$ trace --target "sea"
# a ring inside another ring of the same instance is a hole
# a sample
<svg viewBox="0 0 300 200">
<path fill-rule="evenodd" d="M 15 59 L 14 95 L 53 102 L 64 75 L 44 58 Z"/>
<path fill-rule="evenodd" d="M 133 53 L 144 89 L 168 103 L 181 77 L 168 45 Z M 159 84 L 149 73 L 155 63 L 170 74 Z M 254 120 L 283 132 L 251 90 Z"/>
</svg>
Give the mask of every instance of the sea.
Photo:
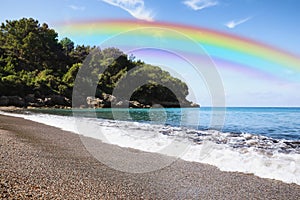
<svg viewBox="0 0 300 200">
<path fill-rule="evenodd" d="M 300 185 L 300 108 L 288 107 L 232 107 L 220 108 L 202 107 L 200 108 L 161 108 L 139 109 L 123 109 L 117 108 L 109 109 L 40 109 L 24 110 L 12 113 L 0 113 L 7 115 L 19 117 L 38 122 L 89 137 L 95 138 L 107 143 L 129 148 L 168 155 L 192 162 L 206 163 L 217 167 L 223 171 L 239 172 L 253 174 L 260 177 L 273 179 L 289 183 L 294 183 Z M 177 148 L 179 143 L 184 144 L 182 149 Z M 171 146 L 176 140 L 176 145 Z"/>
</svg>

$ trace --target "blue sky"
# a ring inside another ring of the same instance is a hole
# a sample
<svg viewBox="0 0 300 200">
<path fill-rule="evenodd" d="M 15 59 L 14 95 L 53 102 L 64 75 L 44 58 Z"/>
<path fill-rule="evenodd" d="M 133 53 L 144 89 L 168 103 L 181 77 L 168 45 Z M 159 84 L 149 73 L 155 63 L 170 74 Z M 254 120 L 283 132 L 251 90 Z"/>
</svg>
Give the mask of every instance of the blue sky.
<svg viewBox="0 0 300 200">
<path fill-rule="evenodd" d="M 296 0 L 198 0 L 198 6 L 204 6 L 204 8 L 199 10 L 195 10 L 183 2 L 188 1 L 193 2 L 193 0 L 126 0 L 129 2 L 143 2 L 144 12 L 149 12 L 154 21 L 161 21 L 172 22 L 210 28 L 248 37 L 271 44 L 296 53 L 300 55 L 300 50 L 299 46 L 300 42 L 300 28 L 299 24 L 300 16 L 300 1 Z M 32 17 L 37 19 L 41 22 L 46 22 L 55 28 L 57 22 L 74 20 L 95 19 L 136 19 L 129 12 L 112 4 L 123 0 L 54 0 L 50 1 L 32 0 L 21 1 L 17 0 L 0 0 L 1 4 L 0 11 L 0 21 L 2 22 L 6 19 L 18 19 L 22 17 Z M 228 28 L 225 24 L 231 21 L 239 21 L 247 20 L 233 28 Z M 212 2 L 217 4 L 210 6 L 205 7 L 206 2 Z"/>
<path fill-rule="evenodd" d="M 138 19 L 152 21 L 160 21 L 184 24 L 208 28 L 246 37 L 269 44 L 294 53 L 300 56 L 300 28 L 299 24 L 300 16 L 300 1 L 296 0 L 85 0 L 54 0 L 50 1 L 34 0 L 28 0 L 24 1 L 16 0 L 0 0 L 1 4 L 0 11 L 0 21 L 2 22 L 7 19 L 18 19 L 24 17 L 32 17 L 38 19 L 41 23 L 45 22 L 55 29 L 58 23 L 79 20 L 112 19 Z M 281 81 L 277 82 L 270 82 L 245 75 L 228 71 L 220 70 L 220 74 L 223 80 L 225 89 L 227 105 L 230 106 L 300 106 L 300 95 L 295 92 L 300 86 L 299 82 L 293 83 Z M 83 43 L 77 38 L 71 38 L 78 44 Z M 68 36 L 60 34 L 60 37 Z"/>
</svg>

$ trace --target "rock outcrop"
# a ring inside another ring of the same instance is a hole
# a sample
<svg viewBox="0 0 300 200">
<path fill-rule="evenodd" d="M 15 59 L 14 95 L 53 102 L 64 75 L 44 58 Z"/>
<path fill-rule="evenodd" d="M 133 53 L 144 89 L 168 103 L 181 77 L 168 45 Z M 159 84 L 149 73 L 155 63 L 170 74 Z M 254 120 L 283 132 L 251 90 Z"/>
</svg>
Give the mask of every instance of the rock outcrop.
<svg viewBox="0 0 300 200">
<path fill-rule="evenodd" d="M 188 101 L 183 102 L 179 103 L 179 102 L 156 101 L 149 104 L 144 104 L 138 101 L 131 101 L 119 99 L 112 95 L 103 93 L 100 97 L 87 96 L 86 100 L 86 104 L 79 107 L 84 108 L 84 107 L 93 108 L 112 108 L 110 107 L 117 108 L 149 108 L 155 105 L 159 105 L 162 107 L 199 107 L 199 105 L 193 103 Z M 72 104 L 70 99 L 60 95 L 51 95 L 43 97 L 34 95 L 35 94 L 29 94 L 23 98 L 18 96 L 0 96 L 0 106 L 5 106 L 28 107 L 53 107 L 60 108 L 71 107 Z"/>
<path fill-rule="evenodd" d="M 60 95 L 49 95 L 51 96 L 47 96 L 44 100 L 45 105 L 48 106 L 69 106 L 71 105 L 71 101 L 65 97 Z"/>
<path fill-rule="evenodd" d="M 0 106 L 7 106 L 26 107 L 62 107 L 62 108 L 71 106 L 71 101 L 67 98 L 63 96 L 57 95 L 51 95 L 46 97 L 40 98 L 35 97 L 35 95 L 31 94 L 29 94 L 23 98 L 18 96 L 1 96 L 0 99 Z"/>
<path fill-rule="evenodd" d="M 0 99 L 0 106 L 10 106 L 23 107 L 25 106 L 25 102 L 24 99 L 18 96 L 1 96 Z"/>
<path fill-rule="evenodd" d="M 82 105 L 82 107 L 97 108 L 109 108 L 113 107 L 114 108 L 150 108 L 154 105 L 159 105 L 162 107 L 170 108 L 179 107 L 199 107 L 199 105 L 192 102 L 186 101 L 180 103 L 178 102 L 157 101 L 153 102 L 150 104 L 144 104 L 138 101 L 131 101 L 119 99 L 116 97 L 112 95 L 108 94 L 101 94 L 103 95 L 99 98 L 94 97 L 90 96 L 86 98 L 86 101 L 87 105 Z"/>
<path fill-rule="evenodd" d="M 0 99 L 0 106 L 8 106 L 9 102 L 9 100 L 7 96 L 1 96 Z"/>
</svg>

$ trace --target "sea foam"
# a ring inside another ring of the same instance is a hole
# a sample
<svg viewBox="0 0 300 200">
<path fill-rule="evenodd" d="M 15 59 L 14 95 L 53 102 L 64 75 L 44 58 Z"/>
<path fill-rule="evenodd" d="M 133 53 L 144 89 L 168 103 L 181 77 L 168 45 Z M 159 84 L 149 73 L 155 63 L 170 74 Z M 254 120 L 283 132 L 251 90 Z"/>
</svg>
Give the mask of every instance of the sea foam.
<svg viewBox="0 0 300 200">
<path fill-rule="evenodd" d="M 175 127 L 143 123 L 89 118 L 76 118 L 68 116 L 61 116 L 45 114 L 23 114 L 7 113 L 1 112 L 1 114 L 23 118 L 55 127 L 68 131 L 102 140 L 104 142 L 114 144 L 123 147 L 128 147 L 144 151 L 161 153 L 171 156 L 177 156 L 184 160 L 214 165 L 223 171 L 250 173 L 260 177 L 280 180 L 287 183 L 295 183 L 300 185 L 300 143 L 296 141 L 282 140 L 278 140 L 266 137 L 247 133 L 241 134 L 223 133 L 219 131 L 211 130 L 202 131 L 189 129 L 181 127 Z M 165 148 L 174 142 L 174 140 L 179 141 L 188 147 L 180 154 L 170 151 L 164 151 Z"/>
</svg>

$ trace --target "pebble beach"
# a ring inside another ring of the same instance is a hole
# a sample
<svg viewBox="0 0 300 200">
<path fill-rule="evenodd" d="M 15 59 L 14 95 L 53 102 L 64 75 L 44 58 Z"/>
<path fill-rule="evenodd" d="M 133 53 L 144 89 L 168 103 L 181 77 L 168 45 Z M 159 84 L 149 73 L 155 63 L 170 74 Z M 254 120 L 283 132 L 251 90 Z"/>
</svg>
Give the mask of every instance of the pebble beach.
<svg viewBox="0 0 300 200">
<path fill-rule="evenodd" d="M 128 173 L 115 170 L 101 163 L 88 152 L 82 143 L 80 137 L 76 134 L 34 122 L 18 118 L 0 115 L 0 150 L 1 154 L 0 165 L 0 199 L 300 199 L 300 186 L 295 184 L 289 184 L 274 180 L 260 178 L 250 174 L 230 172 L 223 172 L 214 166 L 192 162 L 178 160 L 166 167 L 149 173 Z M 111 156 L 108 152 L 120 147 L 95 141 L 98 145 L 102 145 L 107 150 L 104 156 Z M 162 155 L 154 155 L 161 159 Z"/>
</svg>

